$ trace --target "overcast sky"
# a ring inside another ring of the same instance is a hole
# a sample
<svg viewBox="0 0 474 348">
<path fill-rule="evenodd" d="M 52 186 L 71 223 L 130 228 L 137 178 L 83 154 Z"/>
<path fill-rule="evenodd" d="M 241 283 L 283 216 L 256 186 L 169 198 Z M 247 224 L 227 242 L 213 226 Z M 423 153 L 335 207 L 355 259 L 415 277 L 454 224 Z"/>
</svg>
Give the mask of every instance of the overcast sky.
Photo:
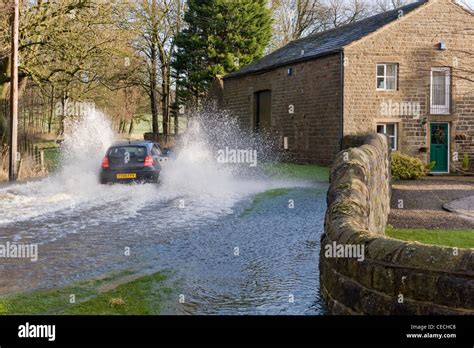
<svg viewBox="0 0 474 348">
<path fill-rule="evenodd" d="M 472 9 L 474 9 L 474 0 L 464 0 L 464 4 L 465 3 Z M 460 2 L 462 2 L 461 0 Z"/>
<path fill-rule="evenodd" d="M 463 3 L 469 7 L 470 9 L 474 9 L 474 0 L 455 0 L 458 2 L 462 4 Z"/>
</svg>

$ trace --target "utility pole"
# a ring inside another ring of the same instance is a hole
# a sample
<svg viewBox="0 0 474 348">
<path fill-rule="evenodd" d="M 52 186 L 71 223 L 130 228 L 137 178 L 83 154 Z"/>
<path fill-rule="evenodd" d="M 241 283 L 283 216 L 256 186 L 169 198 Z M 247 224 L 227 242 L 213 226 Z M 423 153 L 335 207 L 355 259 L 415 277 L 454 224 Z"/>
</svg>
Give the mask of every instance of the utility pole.
<svg viewBox="0 0 474 348">
<path fill-rule="evenodd" d="M 17 175 L 17 154 L 18 108 L 18 52 L 19 30 L 19 0 L 13 0 L 13 8 L 11 40 L 11 60 L 10 105 L 10 110 L 9 155 L 9 181 L 16 181 Z"/>
<path fill-rule="evenodd" d="M 174 127 L 174 137 L 175 141 L 177 140 L 179 129 L 179 115 L 184 112 L 183 111 L 183 107 L 179 104 L 180 101 L 178 97 L 178 92 L 179 87 L 178 78 L 176 78 L 175 83 L 175 104 Z M 181 32 L 182 1 L 184 0 L 177 0 L 177 9 L 176 28 L 175 35 L 176 35 Z M 170 57 L 171 57 L 173 53 L 174 47 L 170 49 Z M 178 75 L 179 77 L 179 72 Z"/>
</svg>

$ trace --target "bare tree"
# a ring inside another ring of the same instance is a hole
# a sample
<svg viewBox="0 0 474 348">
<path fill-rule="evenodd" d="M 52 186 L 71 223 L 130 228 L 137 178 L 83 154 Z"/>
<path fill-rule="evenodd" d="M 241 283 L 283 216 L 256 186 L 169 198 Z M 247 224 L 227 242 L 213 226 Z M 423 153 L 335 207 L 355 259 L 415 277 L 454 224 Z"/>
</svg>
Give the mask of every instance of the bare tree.
<svg viewBox="0 0 474 348">
<path fill-rule="evenodd" d="M 276 0 L 271 3 L 274 17 L 274 37 L 269 50 L 276 49 L 284 45 L 293 40 L 322 31 L 350 23 L 365 18 L 371 14 L 371 7 L 368 0 L 292 0 L 288 1 Z"/>
<path fill-rule="evenodd" d="M 171 70 L 171 62 L 174 51 L 174 37 L 179 30 L 184 6 L 182 0 L 144 0 L 139 3 L 134 5 L 132 11 L 132 19 L 130 22 L 131 28 L 135 35 L 134 43 L 134 47 L 144 63 L 141 78 L 137 81 L 145 90 L 149 96 L 152 116 L 152 125 L 153 133 L 159 134 L 158 115 L 158 109 L 160 104 L 163 121 L 162 126 L 164 135 L 168 135 L 170 130 L 171 98 L 172 91 Z"/>
<path fill-rule="evenodd" d="M 32 80 L 37 84 L 50 86 L 42 90 L 47 90 L 54 86 L 55 95 L 60 95 L 63 100 L 71 95 L 74 86 L 74 91 L 79 95 L 84 95 L 89 91 L 104 84 L 104 80 L 108 79 L 115 59 L 120 55 L 119 51 L 123 31 L 116 26 L 117 5 L 105 2 L 95 2 L 91 0 L 70 0 L 54 1 L 32 0 L 23 2 L 20 17 L 20 44 L 19 48 L 20 60 L 19 70 L 21 86 L 25 86 L 28 79 Z M 8 73 L 10 44 L 8 36 L 0 36 L 0 103 L 5 96 L 10 80 Z M 0 33 L 5 32 L 5 28 L 9 26 L 9 21 L 1 16 L 5 13 L 0 10 Z"/>
<path fill-rule="evenodd" d="M 412 2 L 414 2 L 414 0 L 375 0 L 374 8 L 374 12 L 383 12 L 398 8 Z"/>
</svg>

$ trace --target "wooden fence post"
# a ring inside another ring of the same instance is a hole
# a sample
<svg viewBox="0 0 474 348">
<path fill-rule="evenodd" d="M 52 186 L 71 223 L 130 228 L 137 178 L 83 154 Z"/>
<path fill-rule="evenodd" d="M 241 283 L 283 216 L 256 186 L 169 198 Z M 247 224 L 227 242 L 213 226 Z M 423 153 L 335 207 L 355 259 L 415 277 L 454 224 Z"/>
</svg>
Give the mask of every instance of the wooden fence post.
<svg viewBox="0 0 474 348">
<path fill-rule="evenodd" d="M 44 158 L 44 150 L 41 150 L 40 153 L 40 164 L 42 173 L 46 172 L 45 171 Z"/>
</svg>

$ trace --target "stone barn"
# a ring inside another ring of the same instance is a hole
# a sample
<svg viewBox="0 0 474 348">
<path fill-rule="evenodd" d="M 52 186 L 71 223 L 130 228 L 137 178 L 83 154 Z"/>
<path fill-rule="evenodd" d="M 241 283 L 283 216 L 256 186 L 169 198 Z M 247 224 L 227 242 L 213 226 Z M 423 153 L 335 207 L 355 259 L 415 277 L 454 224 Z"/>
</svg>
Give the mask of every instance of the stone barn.
<svg viewBox="0 0 474 348">
<path fill-rule="evenodd" d="M 344 147 L 345 139 L 375 131 L 389 135 L 392 149 L 421 158 L 426 163 L 436 161 L 433 173 L 447 173 L 461 168 L 463 160 L 468 155 L 472 171 L 474 159 L 474 13 L 450 0 L 428 0 L 417 2 L 353 23 L 294 41 L 266 56 L 224 77 L 223 92 L 219 105 L 238 117 L 242 126 L 273 132 L 281 136 L 281 144 L 301 163 L 331 164 L 336 153 Z"/>
</svg>

